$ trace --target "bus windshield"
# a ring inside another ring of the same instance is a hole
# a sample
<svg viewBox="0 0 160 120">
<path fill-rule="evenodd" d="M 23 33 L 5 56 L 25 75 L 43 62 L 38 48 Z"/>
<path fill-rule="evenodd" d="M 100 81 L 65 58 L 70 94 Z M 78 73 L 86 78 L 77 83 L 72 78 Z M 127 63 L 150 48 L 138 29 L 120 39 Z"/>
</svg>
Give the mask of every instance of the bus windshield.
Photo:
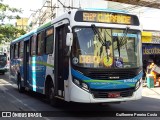
<svg viewBox="0 0 160 120">
<path fill-rule="evenodd" d="M 136 68 L 140 66 L 141 66 L 140 57 L 140 46 L 139 48 L 140 42 L 140 31 L 133 30 L 127 29 L 121 29 L 101 28 L 97 27 L 93 29 L 92 27 L 75 27 L 73 31 L 74 38 L 73 42 L 72 51 L 72 61 L 73 65 L 80 66 L 80 67 L 99 68 L 127 68 Z"/>
<path fill-rule="evenodd" d="M 6 54 L 2 54 L 4 55 L 0 55 L 0 67 L 4 67 L 5 66 L 7 62 L 7 58 Z"/>
</svg>

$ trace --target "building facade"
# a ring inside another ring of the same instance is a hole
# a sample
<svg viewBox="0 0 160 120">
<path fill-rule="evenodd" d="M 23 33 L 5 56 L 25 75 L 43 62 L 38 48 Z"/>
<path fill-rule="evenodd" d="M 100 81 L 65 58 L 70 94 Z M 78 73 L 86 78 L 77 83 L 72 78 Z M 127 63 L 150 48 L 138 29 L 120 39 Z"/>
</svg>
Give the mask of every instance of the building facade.
<svg viewBox="0 0 160 120">
<path fill-rule="evenodd" d="M 29 23 L 30 29 L 31 30 L 38 27 L 39 26 L 46 23 L 51 20 L 72 9 L 90 8 L 97 8 L 97 5 L 99 9 L 104 9 L 108 8 L 108 2 L 103 0 L 75 0 L 77 1 L 73 0 L 43 0 L 42 7 L 36 11 L 32 13 L 29 19 Z"/>
<path fill-rule="evenodd" d="M 16 22 L 16 27 L 19 29 L 24 29 L 22 30 L 27 31 L 28 27 L 28 18 L 20 18 L 22 19 L 17 19 Z"/>
</svg>

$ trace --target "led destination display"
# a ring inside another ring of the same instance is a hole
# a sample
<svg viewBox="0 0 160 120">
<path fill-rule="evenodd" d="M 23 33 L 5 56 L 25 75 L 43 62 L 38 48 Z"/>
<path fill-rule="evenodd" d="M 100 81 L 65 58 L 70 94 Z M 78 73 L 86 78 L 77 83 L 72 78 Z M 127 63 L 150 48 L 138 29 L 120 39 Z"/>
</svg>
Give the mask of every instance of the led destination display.
<svg viewBox="0 0 160 120">
<path fill-rule="evenodd" d="M 119 13 L 108 12 L 104 12 L 92 11 L 93 12 L 87 11 L 78 11 L 75 16 L 75 21 L 80 22 L 98 22 L 103 23 L 118 24 L 133 25 L 139 25 L 138 17 L 134 15 L 125 14 Z"/>
</svg>

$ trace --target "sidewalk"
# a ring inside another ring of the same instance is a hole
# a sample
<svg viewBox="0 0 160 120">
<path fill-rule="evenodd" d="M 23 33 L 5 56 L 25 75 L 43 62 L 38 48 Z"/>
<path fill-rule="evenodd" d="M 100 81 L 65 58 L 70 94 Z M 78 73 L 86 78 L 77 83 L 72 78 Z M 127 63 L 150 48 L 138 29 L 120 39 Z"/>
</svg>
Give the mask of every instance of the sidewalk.
<svg viewBox="0 0 160 120">
<path fill-rule="evenodd" d="M 143 83 L 143 85 L 142 96 L 146 97 L 157 98 L 155 99 L 160 99 L 160 87 L 156 84 L 154 88 L 148 88 L 146 84 L 147 83 Z"/>
</svg>

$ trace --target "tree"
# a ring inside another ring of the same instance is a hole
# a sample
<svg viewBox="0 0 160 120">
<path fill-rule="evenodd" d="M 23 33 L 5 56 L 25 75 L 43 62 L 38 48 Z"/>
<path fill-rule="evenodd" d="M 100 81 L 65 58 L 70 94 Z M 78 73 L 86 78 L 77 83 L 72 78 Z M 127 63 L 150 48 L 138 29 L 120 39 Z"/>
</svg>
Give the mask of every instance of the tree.
<svg viewBox="0 0 160 120">
<path fill-rule="evenodd" d="M 19 36 L 20 35 L 22 35 L 26 33 L 23 29 L 18 29 L 12 25 L 10 24 L 6 24 L 4 25 L 0 25 L 0 44 L 2 41 L 9 42 L 13 40 Z"/>
<path fill-rule="evenodd" d="M 0 29 L 0 43 L 2 43 L 2 41 L 9 42 L 16 38 L 20 35 L 22 35 L 26 33 L 25 31 L 17 28 L 11 24 L 4 24 L 5 19 L 6 20 L 19 19 L 20 19 L 20 16 L 16 15 L 19 13 L 22 13 L 22 10 L 20 9 L 9 7 L 9 5 L 3 4 L 3 0 L 0 0 L 0 22 L 1 20 Z"/>
</svg>

